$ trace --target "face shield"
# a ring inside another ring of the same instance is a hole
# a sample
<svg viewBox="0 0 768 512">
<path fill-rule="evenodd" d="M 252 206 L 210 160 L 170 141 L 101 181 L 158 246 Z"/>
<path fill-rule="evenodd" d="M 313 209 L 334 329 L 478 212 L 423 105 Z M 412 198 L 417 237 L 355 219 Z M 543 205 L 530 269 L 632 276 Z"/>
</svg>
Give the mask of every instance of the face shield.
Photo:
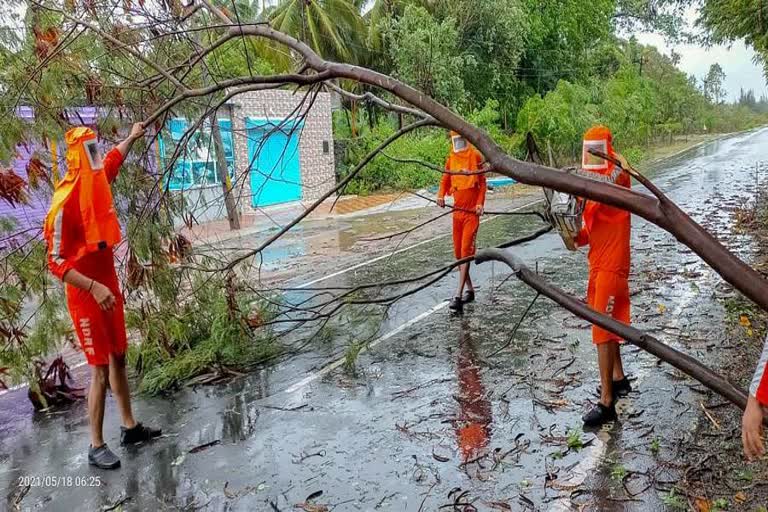
<svg viewBox="0 0 768 512">
<path fill-rule="evenodd" d="M 586 170 L 607 170 L 609 166 L 608 161 L 591 153 L 590 150 L 598 151 L 604 154 L 608 155 L 608 142 L 605 140 L 585 140 L 583 143 L 582 168 Z"/>
<path fill-rule="evenodd" d="M 94 172 L 103 169 L 103 163 L 100 151 L 98 147 L 96 139 L 92 139 L 84 142 L 83 144 L 87 157 L 89 161 L 90 167 Z"/>
<path fill-rule="evenodd" d="M 453 152 L 456 153 L 462 152 L 468 148 L 468 144 L 467 140 L 463 137 L 459 135 L 455 135 L 451 137 Z"/>
</svg>

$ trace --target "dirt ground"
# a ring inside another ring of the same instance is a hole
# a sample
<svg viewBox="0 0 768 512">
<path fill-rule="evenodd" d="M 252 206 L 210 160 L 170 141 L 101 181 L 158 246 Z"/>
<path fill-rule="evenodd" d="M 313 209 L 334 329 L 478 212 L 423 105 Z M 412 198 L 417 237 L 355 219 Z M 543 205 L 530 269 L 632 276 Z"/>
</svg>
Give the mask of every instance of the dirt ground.
<svg viewBox="0 0 768 512">
<path fill-rule="evenodd" d="M 741 413 L 710 392 L 706 392 L 704 403 L 713 404 L 700 411 L 696 428 L 689 439 L 679 445 L 678 451 L 684 471 L 679 487 L 685 491 L 696 510 L 702 511 L 713 510 L 765 511 L 768 504 L 768 465 L 763 461 L 752 464 L 745 463 L 741 443 Z M 724 351 L 728 356 L 715 358 L 712 367 L 737 386 L 748 389 L 754 372 L 755 361 L 759 359 L 768 323 L 768 315 L 736 292 L 730 292 L 722 300 L 726 313 L 723 337 L 711 350 Z M 728 233 L 718 233 L 726 245 L 734 245 L 742 235 L 747 235 L 755 242 L 748 261 L 764 275 L 768 276 L 768 204 L 765 198 L 768 187 L 759 185 L 759 181 L 754 184 L 758 190 L 752 197 L 743 197 L 736 201 L 731 201 L 727 208 L 734 218 L 733 229 Z"/>
</svg>

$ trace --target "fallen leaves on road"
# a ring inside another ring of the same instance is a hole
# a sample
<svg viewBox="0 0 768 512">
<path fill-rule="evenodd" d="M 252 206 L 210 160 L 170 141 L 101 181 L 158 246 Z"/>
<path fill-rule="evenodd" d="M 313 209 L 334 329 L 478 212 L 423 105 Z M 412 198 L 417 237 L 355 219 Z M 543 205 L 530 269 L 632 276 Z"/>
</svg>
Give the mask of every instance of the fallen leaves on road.
<svg viewBox="0 0 768 512">
<path fill-rule="evenodd" d="M 329 507 L 325 505 L 317 505 L 309 503 L 303 502 L 304 503 L 299 503 L 294 506 L 295 509 L 299 509 L 308 512 L 329 512 Z"/>
<path fill-rule="evenodd" d="M 694 507 L 696 512 L 711 512 L 711 501 L 705 498 L 695 498 Z"/>
<path fill-rule="evenodd" d="M 217 445 L 221 443 L 221 439 L 218 439 L 213 441 L 196 446 L 189 450 L 188 453 L 192 454 L 200 452 L 205 450 L 213 446 Z"/>
<path fill-rule="evenodd" d="M 310 503 L 312 501 L 322 496 L 323 492 L 322 489 L 318 491 L 314 492 L 307 497 L 304 502 L 294 505 L 294 508 L 297 509 L 303 510 L 306 512 L 327 512 L 330 510 L 327 505 Z"/>
</svg>

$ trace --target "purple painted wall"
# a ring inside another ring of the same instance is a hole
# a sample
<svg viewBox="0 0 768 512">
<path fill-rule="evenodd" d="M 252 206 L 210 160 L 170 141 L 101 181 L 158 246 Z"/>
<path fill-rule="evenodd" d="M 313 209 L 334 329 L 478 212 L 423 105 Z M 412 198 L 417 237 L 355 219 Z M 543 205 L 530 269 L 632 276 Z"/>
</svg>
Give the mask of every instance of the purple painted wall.
<svg viewBox="0 0 768 512">
<path fill-rule="evenodd" d="M 50 193 L 42 190 L 30 192 L 30 199 L 29 204 L 12 206 L 4 200 L 0 200 L 0 217 L 6 218 L 9 217 L 15 218 L 18 224 L 17 230 L 24 230 L 35 227 L 42 227 L 42 222 L 49 206 L 50 198 Z M 34 151 L 34 147 L 28 147 L 20 144 L 17 148 L 17 155 L 11 166 L 14 172 L 26 180 L 27 176 L 26 168 L 30 158 Z M 36 234 L 32 231 L 31 235 Z"/>
<path fill-rule="evenodd" d="M 17 230 L 22 231 L 34 228 L 42 228 L 43 221 L 50 203 L 51 193 L 44 184 L 38 191 L 29 191 L 29 204 L 12 206 L 4 200 L 0 199 L 0 218 L 15 218 L 18 224 Z M 17 174 L 27 181 L 27 165 L 34 152 L 40 152 L 47 162 L 50 158 L 50 149 L 39 143 L 30 143 L 17 145 L 16 157 L 11 163 L 11 168 Z M 98 111 L 96 107 L 83 107 L 72 109 L 65 112 L 66 120 L 74 126 L 88 125 L 94 127 L 98 116 Z M 32 107 L 18 107 L 17 116 L 26 121 L 34 122 L 34 111 Z M 66 171 L 66 166 L 64 162 L 64 143 L 59 143 L 59 172 L 62 176 Z M 32 230 L 28 233 L 35 237 L 36 231 Z"/>
</svg>

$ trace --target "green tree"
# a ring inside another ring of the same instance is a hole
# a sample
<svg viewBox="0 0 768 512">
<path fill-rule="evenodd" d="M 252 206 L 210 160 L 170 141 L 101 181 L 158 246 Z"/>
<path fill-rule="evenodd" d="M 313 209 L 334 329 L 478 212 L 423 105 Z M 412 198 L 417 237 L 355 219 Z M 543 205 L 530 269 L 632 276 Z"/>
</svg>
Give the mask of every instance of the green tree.
<svg viewBox="0 0 768 512">
<path fill-rule="evenodd" d="M 450 19 L 455 20 L 458 36 L 458 47 L 465 56 L 470 57 L 463 68 L 457 71 L 462 77 L 468 98 L 468 107 L 472 109 L 482 108 L 489 99 L 497 99 L 504 113 L 519 107 L 517 95 L 519 89 L 518 70 L 525 47 L 529 29 L 529 23 L 523 0 L 437 0 L 430 3 L 430 10 L 434 17 L 441 21 Z"/>
<path fill-rule="evenodd" d="M 703 93 L 707 99 L 715 103 L 719 103 L 724 100 L 725 93 L 724 90 L 723 85 L 726 75 L 719 63 L 715 63 L 710 66 L 707 74 L 703 80 Z"/>
<path fill-rule="evenodd" d="M 618 29 L 631 32 L 644 31 L 651 31 L 659 33 L 671 40 L 691 40 L 692 36 L 686 24 L 684 16 L 686 8 L 691 4 L 691 0 L 617 0 L 615 13 L 613 19 Z"/>
<path fill-rule="evenodd" d="M 267 17 L 274 28 L 297 38 L 308 44 L 323 57 L 336 60 L 355 61 L 357 55 L 366 51 L 363 20 L 356 4 L 349 0 L 282 0 L 275 9 L 267 13 Z"/>
<path fill-rule="evenodd" d="M 441 21 L 436 20 L 424 7 L 409 5 L 405 10 L 403 16 L 391 22 L 387 29 L 387 43 L 389 54 L 394 66 L 393 72 L 395 76 L 442 102 L 455 107 L 460 107 L 467 102 L 462 70 L 475 64 L 474 57 L 461 50 L 459 43 L 459 35 L 455 20 L 449 17 Z"/>
<path fill-rule="evenodd" d="M 613 41 L 612 17 L 615 5 L 613 0 L 595 0 L 591 2 L 585 2 L 578 0 L 564 0 L 556 2 L 542 2 L 538 0 L 525 0 L 524 7 L 529 19 L 530 28 L 528 33 L 526 49 L 517 74 L 536 92 L 543 93 L 554 88 L 560 79 L 572 81 L 584 79 L 590 75 L 591 63 L 603 53 L 605 43 Z"/>
<path fill-rule="evenodd" d="M 708 31 L 710 42 L 717 43 L 727 43 L 742 40 L 748 45 L 754 48 L 764 65 L 768 64 L 768 32 L 765 27 L 768 20 L 768 6 L 762 0 L 706 0 L 700 9 L 697 24 Z"/>
</svg>

